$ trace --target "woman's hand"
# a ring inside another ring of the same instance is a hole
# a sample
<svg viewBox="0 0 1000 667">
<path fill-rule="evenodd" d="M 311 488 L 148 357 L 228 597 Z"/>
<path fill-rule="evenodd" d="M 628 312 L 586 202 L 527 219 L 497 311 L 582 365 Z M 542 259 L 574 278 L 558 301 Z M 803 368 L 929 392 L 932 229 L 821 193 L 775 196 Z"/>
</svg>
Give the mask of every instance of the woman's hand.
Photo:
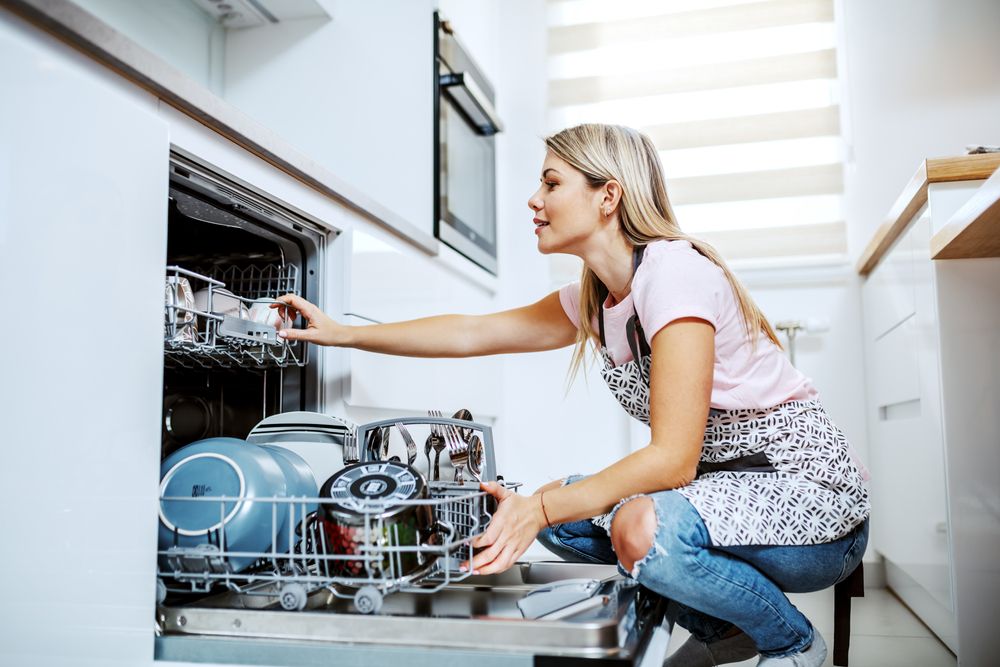
<svg viewBox="0 0 1000 667">
<path fill-rule="evenodd" d="M 279 303 L 271 304 L 271 308 L 276 308 L 283 319 L 294 319 L 296 312 L 301 313 L 307 324 L 306 329 L 283 328 L 278 331 L 278 336 L 291 341 L 296 340 L 302 340 L 321 345 L 344 345 L 347 340 L 346 334 L 350 327 L 337 323 L 320 310 L 317 306 L 294 294 L 287 294 L 276 299 Z"/>
<path fill-rule="evenodd" d="M 527 549 L 535 539 L 538 533 L 546 524 L 538 496 L 523 497 L 495 482 L 481 483 L 480 488 L 498 500 L 498 507 L 485 533 L 472 540 L 471 545 L 479 551 L 475 554 L 470 565 L 475 574 L 489 574 L 502 572 L 510 568 Z"/>
</svg>

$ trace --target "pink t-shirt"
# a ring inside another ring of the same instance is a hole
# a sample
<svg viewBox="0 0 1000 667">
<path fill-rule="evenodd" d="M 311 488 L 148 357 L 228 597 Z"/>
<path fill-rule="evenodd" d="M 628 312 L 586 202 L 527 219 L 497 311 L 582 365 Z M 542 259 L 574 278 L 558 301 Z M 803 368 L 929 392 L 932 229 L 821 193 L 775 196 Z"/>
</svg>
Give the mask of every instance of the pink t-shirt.
<svg viewBox="0 0 1000 667">
<path fill-rule="evenodd" d="M 711 408 L 728 410 L 770 407 L 793 400 L 813 400 L 819 396 L 809 379 L 790 364 L 785 354 L 766 337 L 761 336 L 755 352 L 746 336 L 738 303 L 723 271 L 711 261 L 698 253 L 688 241 L 657 241 L 648 245 L 633 280 L 630 294 L 621 302 L 609 307 L 610 297 L 604 305 L 605 330 L 608 349 L 615 366 L 633 360 L 625 332 L 626 323 L 635 309 L 649 344 L 661 328 L 678 318 L 693 317 L 708 321 L 715 328 L 715 356 Z M 569 319 L 579 328 L 579 282 L 574 282 L 560 288 L 560 301 Z M 596 332 L 599 325 L 595 316 L 593 326 Z"/>
</svg>

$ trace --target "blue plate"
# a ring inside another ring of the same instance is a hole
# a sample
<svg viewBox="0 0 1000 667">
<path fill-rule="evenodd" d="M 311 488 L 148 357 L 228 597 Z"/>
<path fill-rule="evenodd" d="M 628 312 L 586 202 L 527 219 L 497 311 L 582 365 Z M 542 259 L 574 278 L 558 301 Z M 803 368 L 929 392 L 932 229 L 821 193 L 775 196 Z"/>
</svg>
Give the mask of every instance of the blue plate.
<svg viewBox="0 0 1000 667">
<path fill-rule="evenodd" d="M 239 552 L 261 553 L 270 550 L 272 530 L 284 532 L 283 515 L 278 516 L 280 526 L 272 526 L 272 508 L 276 503 L 254 502 L 252 498 L 287 497 L 288 487 L 282 467 L 271 453 L 260 447 L 235 438 L 208 438 L 188 445 L 172 453 L 161 465 L 160 497 L 181 497 L 185 500 L 160 500 L 159 549 L 163 551 L 173 546 L 190 547 L 206 544 L 219 545 L 224 536 L 226 553 Z M 252 555 L 228 557 L 231 570 L 238 572 L 246 568 L 257 559 Z M 193 500 L 199 497 L 217 497 L 248 498 L 243 500 Z M 168 572 L 172 569 L 165 558 L 161 558 L 161 569 Z"/>
<path fill-rule="evenodd" d="M 311 468 L 302 457 L 290 450 L 279 446 L 269 445 L 260 446 L 272 455 L 282 469 L 286 480 L 288 497 L 315 498 L 318 494 L 318 488 Z M 276 553 L 287 553 L 292 545 L 297 544 L 301 536 L 296 534 L 296 529 L 308 514 L 316 510 L 316 504 L 290 503 L 275 503 L 278 512 L 283 512 L 285 516 L 282 530 L 278 534 L 274 542 Z"/>
</svg>

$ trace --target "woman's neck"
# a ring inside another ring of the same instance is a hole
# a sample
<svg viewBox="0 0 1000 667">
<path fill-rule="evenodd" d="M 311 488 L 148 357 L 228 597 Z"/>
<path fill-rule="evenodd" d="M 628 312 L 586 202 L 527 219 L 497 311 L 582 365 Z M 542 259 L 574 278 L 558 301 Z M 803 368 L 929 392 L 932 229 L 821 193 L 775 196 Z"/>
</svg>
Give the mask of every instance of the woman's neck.
<svg viewBox="0 0 1000 667">
<path fill-rule="evenodd" d="M 597 276 L 608 289 L 612 297 L 616 303 L 621 301 L 630 293 L 633 273 L 633 247 L 620 233 L 615 233 L 612 238 L 603 240 L 581 254 L 583 261 Z"/>
</svg>

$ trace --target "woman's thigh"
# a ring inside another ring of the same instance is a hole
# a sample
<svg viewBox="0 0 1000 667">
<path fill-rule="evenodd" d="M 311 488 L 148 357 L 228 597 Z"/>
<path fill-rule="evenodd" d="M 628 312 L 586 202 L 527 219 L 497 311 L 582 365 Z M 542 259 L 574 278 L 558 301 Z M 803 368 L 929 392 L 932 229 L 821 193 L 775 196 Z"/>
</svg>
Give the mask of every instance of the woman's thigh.
<svg viewBox="0 0 1000 667">
<path fill-rule="evenodd" d="M 800 593 L 817 591 L 830 587 L 848 576 L 860 562 L 867 548 L 869 521 L 865 521 L 846 536 L 832 542 L 813 545 L 764 545 L 715 546 L 711 547 L 745 560 L 773 581 L 785 592 Z"/>
</svg>

